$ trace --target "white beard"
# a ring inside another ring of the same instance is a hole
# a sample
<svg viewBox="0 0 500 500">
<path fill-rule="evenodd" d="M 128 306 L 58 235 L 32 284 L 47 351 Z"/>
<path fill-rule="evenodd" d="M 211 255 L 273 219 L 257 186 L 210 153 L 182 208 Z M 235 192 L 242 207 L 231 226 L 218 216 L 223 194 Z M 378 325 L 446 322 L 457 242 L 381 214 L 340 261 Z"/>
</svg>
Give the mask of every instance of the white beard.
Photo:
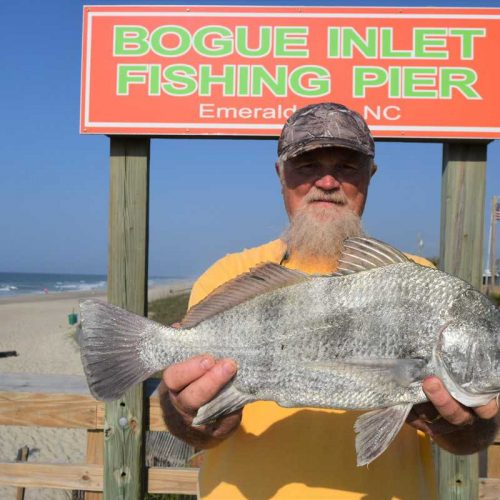
<svg viewBox="0 0 500 500">
<path fill-rule="evenodd" d="M 297 210 L 281 238 L 286 244 L 288 254 L 304 259 L 311 258 L 327 259 L 334 261 L 338 260 L 343 250 L 343 241 L 350 237 L 360 236 L 364 235 L 360 217 L 347 207 L 347 199 L 342 192 L 325 193 L 319 190 L 309 191 L 301 207 Z M 317 200 L 330 201 L 334 203 L 318 206 L 310 203 Z"/>
</svg>

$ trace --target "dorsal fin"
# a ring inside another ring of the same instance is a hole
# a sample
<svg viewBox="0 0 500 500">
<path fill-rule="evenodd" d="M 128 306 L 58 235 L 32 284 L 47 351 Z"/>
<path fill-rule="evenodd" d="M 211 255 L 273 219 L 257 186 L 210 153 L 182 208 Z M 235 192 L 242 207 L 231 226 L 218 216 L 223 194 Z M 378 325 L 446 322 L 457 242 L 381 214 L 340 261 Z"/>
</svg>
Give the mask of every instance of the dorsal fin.
<svg viewBox="0 0 500 500">
<path fill-rule="evenodd" d="M 309 279 L 308 275 L 302 272 L 286 268 L 274 263 L 265 263 L 237 277 L 218 287 L 204 299 L 189 310 L 181 323 L 181 328 L 191 328 L 206 319 L 229 309 L 250 299 L 273 290 L 298 283 Z"/>
<path fill-rule="evenodd" d="M 339 261 L 339 266 L 337 272 L 332 275 L 337 276 L 341 276 L 395 264 L 405 262 L 410 262 L 410 259 L 401 252 L 388 244 L 373 238 L 354 237 L 344 241 L 344 250 Z"/>
</svg>

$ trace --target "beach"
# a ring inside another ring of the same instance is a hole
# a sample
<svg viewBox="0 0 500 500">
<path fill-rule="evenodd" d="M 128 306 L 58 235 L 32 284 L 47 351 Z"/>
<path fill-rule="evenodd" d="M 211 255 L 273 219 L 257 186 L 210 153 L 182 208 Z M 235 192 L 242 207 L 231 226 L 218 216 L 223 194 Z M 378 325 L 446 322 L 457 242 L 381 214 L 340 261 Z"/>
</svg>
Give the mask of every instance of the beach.
<svg viewBox="0 0 500 500">
<path fill-rule="evenodd" d="M 91 297 L 106 300 L 106 295 L 101 291 L 80 291 L 73 292 L 21 295 L 0 299 L 0 352 L 16 351 L 18 356 L 0 358 L 0 378 L 2 373 L 24 373 L 70 375 L 83 375 L 78 347 L 73 337 L 75 327 L 69 324 L 68 315 L 78 310 L 80 300 Z M 0 462 L 15 462 L 18 449 L 27 444 L 31 451 L 28 462 L 55 463 L 85 463 L 86 431 L 82 429 L 70 429 L 11 426 L 0 426 Z M 181 280 L 165 285 L 152 287 L 148 291 L 148 300 L 151 301 L 188 290 L 192 284 L 189 280 Z M 71 493 L 61 490 L 39 489 L 26 489 L 25 500 L 71 499 Z M 16 499 L 16 487 L 0 487 L 0 499 L 7 500 Z"/>
</svg>

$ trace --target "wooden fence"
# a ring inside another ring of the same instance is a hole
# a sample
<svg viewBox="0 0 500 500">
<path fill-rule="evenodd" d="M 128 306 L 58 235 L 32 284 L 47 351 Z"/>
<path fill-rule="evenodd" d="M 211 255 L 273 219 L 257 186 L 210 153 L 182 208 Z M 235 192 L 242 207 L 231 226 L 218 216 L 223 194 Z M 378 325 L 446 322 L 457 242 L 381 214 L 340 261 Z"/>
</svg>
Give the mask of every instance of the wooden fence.
<svg viewBox="0 0 500 500">
<path fill-rule="evenodd" d="M 86 492 L 86 500 L 102 499 L 103 483 L 103 449 L 104 403 L 95 400 L 89 393 L 83 377 L 31 374 L 2 374 L 0 385 L 0 425 L 33 426 L 87 429 L 87 437 L 86 464 L 55 464 L 22 462 L 10 463 L 0 463 L 0 485 L 30 488 L 51 488 L 69 490 L 81 490 Z M 152 493 L 179 493 L 196 495 L 198 490 L 198 468 L 149 467 L 147 477 L 147 492 Z M 483 500 L 498 500 L 500 496 L 500 432 L 494 444 L 488 448 L 487 463 L 483 469 L 487 477 L 481 478 L 479 486 L 479 498 Z M 147 429 L 153 431 L 167 431 L 155 391 L 158 381 L 150 380 L 146 385 L 146 401 Z"/>
<path fill-rule="evenodd" d="M 102 499 L 103 486 L 103 455 L 104 403 L 95 400 L 89 393 L 83 377 L 30 374 L 2 374 L 0 385 L 0 425 L 35 426 L 62 428 L 81 428 L 87 430 L 86 464 L 55 464 L 22 462 L 10 463 L 0 463 L 0 485 L 31 488 L 51 488 L 69 490 L 82 490 L 86 492 L 85 499 L 90 500 Z M 150 467 L 147 474 L 147 492 L 152 493 L 170 493 L 197 494 L 198 468 Z M 167 431 L 155 391 L 158 381 L 153 380 L 146 383 L 146 429 L 153 431 Z"/>
</svg>

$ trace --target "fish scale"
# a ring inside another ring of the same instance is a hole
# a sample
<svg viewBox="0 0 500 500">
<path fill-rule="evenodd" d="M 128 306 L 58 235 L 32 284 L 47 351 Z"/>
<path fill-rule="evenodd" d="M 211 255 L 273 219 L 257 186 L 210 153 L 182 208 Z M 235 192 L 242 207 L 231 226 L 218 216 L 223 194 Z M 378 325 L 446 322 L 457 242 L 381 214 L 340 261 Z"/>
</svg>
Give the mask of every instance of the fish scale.
<svg viewBox="0 0 500 500">
<path fill-rule="evenodd" d="M 329 276 L 309 275 L 274 264 L 265 264 L 225 284 L 189 311 L 183 321 L 181 330 L 159 325 L 113 306 L 88 301 L 81 304 L 83 329 L 82 360 L 91 391 L 99 399 L 116 399 L 130 386 L 157 371 L 201 353 L 207 353 L 219 358 L 234 358 L 238 365 L 237 375 L 214 399 L 199 409 L 194 422 L 198 425 L 218 418 L 256 400 L 272 400 L 285 407 L 313 407 L 373 410 L 356 420 L 358 465 L 369 463 L 388 446 L 403 424 L 413 404 L 426 401 L 421 381 L 430 374 L 439 375 L 455 399 L 468 406 L 478 406 L 492 400 L 500 390 L 499 312 L 487 299 L 464 281 L 440 271 L 413 263 L 399 251 L 380 241 L 366 238 L 354 238 L 346 241 L 338 272 Z"/>
</svg>

